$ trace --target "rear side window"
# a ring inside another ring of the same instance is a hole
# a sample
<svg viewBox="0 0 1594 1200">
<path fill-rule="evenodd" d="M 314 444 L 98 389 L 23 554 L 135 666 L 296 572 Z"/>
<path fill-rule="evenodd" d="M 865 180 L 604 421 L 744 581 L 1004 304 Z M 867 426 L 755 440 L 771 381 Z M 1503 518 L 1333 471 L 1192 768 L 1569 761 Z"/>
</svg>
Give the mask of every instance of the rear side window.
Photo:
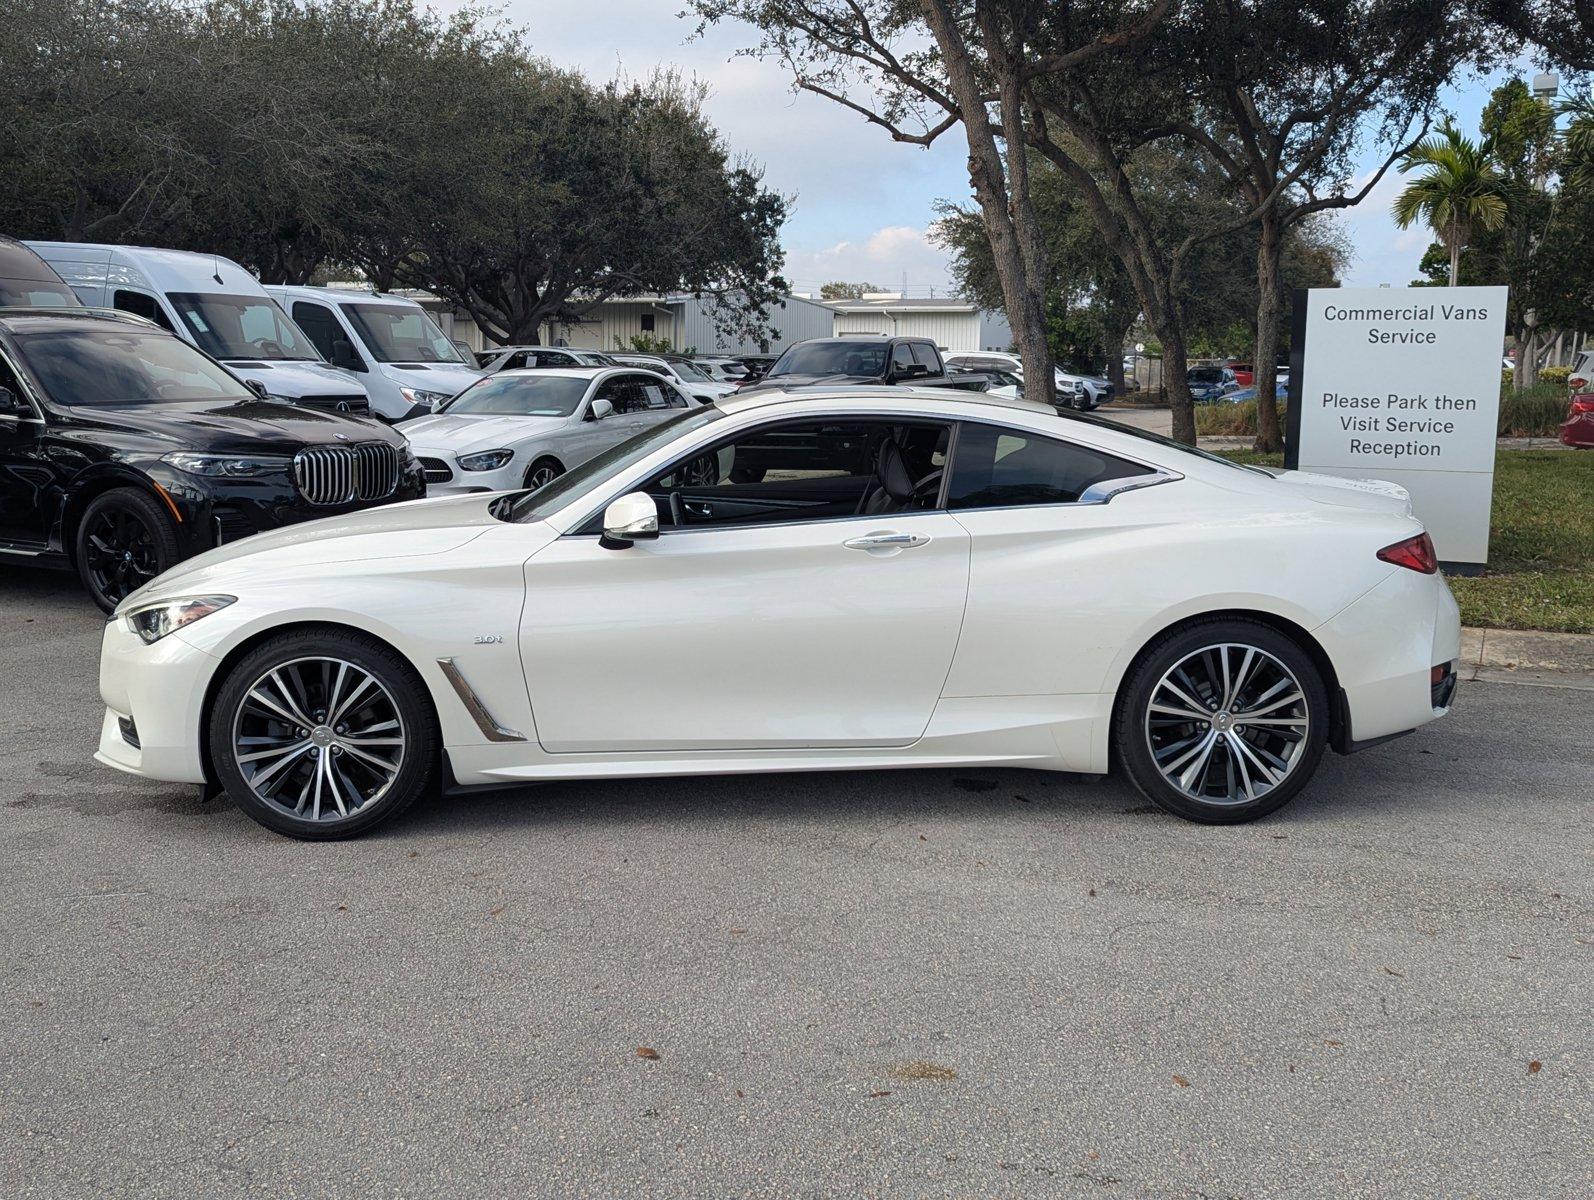
<svg viewBox="0 0 1594 1200">
<path fill-rule="evenodd" d="M 1103 481 L 1153 473 L 1150 469 L 1091 448 L 1024 431 L 980 424 L 965 424 L 959 429 L 947 502 L 950 509 L 999 507 L 1077 502 L 1090 485 Z"/>
</svg>

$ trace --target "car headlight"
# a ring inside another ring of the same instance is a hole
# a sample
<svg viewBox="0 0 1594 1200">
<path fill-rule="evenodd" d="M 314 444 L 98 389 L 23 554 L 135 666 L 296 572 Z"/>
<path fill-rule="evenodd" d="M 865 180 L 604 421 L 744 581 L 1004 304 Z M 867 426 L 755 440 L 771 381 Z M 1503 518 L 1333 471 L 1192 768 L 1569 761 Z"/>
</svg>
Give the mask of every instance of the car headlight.
<svg viewBox="0 0 1594 1200">
<path fill-rule="evenodd" d="M 226 595 L 213 595 L 170 599 L 138 607 L 122 614 L 128 628 L 148 645 L 195 621 L 235 602 L 237 597 Z"/>
<path fill-rule="evenodd" d="M 186 473 L 212 477 L 250 477 L 287 472 L 291 460 L 283 456 L 234 456 L 179 452 L 166 455 L 160 461 Z"/>
<path fill-rule="evenodd" d="M 451 394 L 437 391 L 401 386 L 399 389 L 402 396 L 411 403 L 433 409 L 439 406 L 451 398 Z"/>
<path fill-rule="evenodd" d="M 515 451 L 507 447 L 461 456 L 457 459 L 458 466 L 467 471 L 483 471 L 494 470 L 504 466 L 512 460 Z"/>
</svg>

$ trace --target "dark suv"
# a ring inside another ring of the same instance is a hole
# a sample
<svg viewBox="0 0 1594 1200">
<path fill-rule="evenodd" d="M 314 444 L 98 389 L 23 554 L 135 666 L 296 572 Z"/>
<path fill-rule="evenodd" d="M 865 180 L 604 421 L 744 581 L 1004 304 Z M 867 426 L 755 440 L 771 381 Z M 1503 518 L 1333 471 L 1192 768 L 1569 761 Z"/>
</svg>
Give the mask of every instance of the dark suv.
<svg viewBox="0 0 1594 1200">
<path fill-rule="evenodd" d="M 0 561 L 74 568 L 99 606 L 109 612 L 121 599 L 183 558 L 264 529 L 425 495 L 425 480 L 402 435 L 378 422 L 266 400 L 204 353 L 141 318 L 99 310 L 0 309 Z"/>
</svg>

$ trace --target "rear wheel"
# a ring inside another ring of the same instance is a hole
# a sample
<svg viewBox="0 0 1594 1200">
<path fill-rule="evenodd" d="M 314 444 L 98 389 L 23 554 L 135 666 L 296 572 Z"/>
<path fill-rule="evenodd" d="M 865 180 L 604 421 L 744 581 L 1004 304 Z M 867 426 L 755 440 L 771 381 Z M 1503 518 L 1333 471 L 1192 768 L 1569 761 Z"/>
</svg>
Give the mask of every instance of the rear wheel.
<svg viewBox="0 0 1594 1200">
<path fill-rule="evenodd" d="M 405 810 L 428 788 L 439 738 L 424 683 L 402 655 L 372 638 L 340 630 L 308 630 L 279 635 L 251 653 L 232 670 L 215 698 L 208 731 L 211 760 L 226 792 L 252 819 L 282 834 L 309 840 L 329 840 L 359 835 Z"/>
<path fill-rule="evenodd" d="M 537 460 L 531 464 L 526 473 L 524 484 L 527 489 L 535 489 L 543 486 L 564 473 L 564 467 L 556 459 L 545 457 Z"/>
<path fill-rule="evenodd" d="M 1133 782 L 1153 803 L 1182 818 L 1205 823 L 1240 823 L 1273 813 L 1307 785 L 1326 746 L 1329 712 L 1327 689 L 1313 660 L 1290 638 L 1261 622 L 1222 619 L 1199 622 L 1164 638 L 1139 662 L 1125 685 L 1115 722 L 1115 750 Z"/>
<path fill-rule="evenodd" d="M 91 502 L 78 524 L 75 540 L 75 559 L 80 577 L 96 605 L 110 613 L 122 599 L 172 566 L 179 557 L 176 526 L 169 513 L 152 497 L 138 489 L 130 487 L 110 490 Z"/>
</svg>

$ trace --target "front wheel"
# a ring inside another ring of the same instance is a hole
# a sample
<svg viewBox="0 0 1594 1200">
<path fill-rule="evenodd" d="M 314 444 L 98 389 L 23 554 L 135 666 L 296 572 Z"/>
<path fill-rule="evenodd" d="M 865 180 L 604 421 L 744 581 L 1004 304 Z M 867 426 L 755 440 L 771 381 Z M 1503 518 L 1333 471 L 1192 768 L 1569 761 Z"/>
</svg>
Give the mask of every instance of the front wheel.
<svg viewBox="0 0 1594 1200">
<path fill-rule="evenodd" d="M 212 705 L 208 736 L 212 764 L 224 789 L 247 815 L 276 832 L 307 840 L 331 840 L 359 835 L 406 810 L 429 787 L 439 737 L 424 682 L 402 655 L 377 640 L 355 632 L 326 629 L 286 633 L 268 641 L 239 662 L 225 680 Z"/>
<path fill-rule="evenodd" d="M 523 483 L 527 489 L 534 490 L 543 486 L 564 473 L 564 468 L 557 460 L 547 457 L 536 460 L 528 469 Z"/>
<path fill-rule="evenodd" d="M 1329 705 L 1327 690 L 1317 666 L 1296 642 L 1269 626 L 1245 619 L 1201 621 L 1162 639 L 1138 664 L 1125 683 L 1115 720 L 1115 750 L 1131 779 L 1148 799 L 1175 815 L 1202 823 L 1241 823 L 1273 813 L 1307 785 L 1328 741 Z"/>
<path fill-rule="evenodd" d="M 94 602 L 107 614 L 124 598 L 172 566 L 179 556 L 175 522 L 155 499 L 139 489 L 128 487 L 105 492 L 90 503 L 77 527 L 74 550 L 79 575 Z"/>
</svg>

